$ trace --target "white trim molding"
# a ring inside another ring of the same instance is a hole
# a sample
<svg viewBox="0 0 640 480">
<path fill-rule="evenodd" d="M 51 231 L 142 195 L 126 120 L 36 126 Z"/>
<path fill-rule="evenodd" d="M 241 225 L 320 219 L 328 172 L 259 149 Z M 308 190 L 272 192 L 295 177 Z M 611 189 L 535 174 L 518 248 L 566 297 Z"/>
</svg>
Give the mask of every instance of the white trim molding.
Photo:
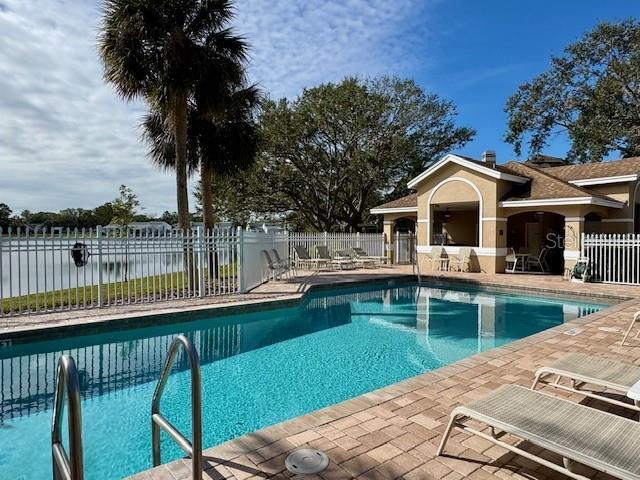
<svg viewBox="0 0 640 480">
<path fill-rule="evenodd" d="M 506 256 L 508 252 L 508 248 L 499 248 L 470 246 L 472 252 L 477 256 L 499 257 Z M 460 249 L 465 247 L 455 246 L 448 246 L 442 246 L 447 254 L 456 255 L 460 253 Z M 419 245 L 416 247 L 418 253 L 431 253 L 431 249 L 440 245 Z"/>
<path fill-rule="evenodd" d="M 419 219 L 415 222 L 420 223 L 425 223 L 425 224 L 430 222 L 430 219 L 429 218 L 425 218 L 423 219 Z"/>
<path fill-rule="evenodd" d="M 565 222 L 583 222 L 585 221 L 584 217 L 565 217 Z"/>
<path fill-rule="evenodd" d="M 560 206 L 569 205 L 596 205 L 614 208 L 624 208 L 626 204 L 613 200 L 609 200 L 597 197 L 586 196 L 584 197 L 576 197 L 558 198 L 546 199 L 524 200 L 511 200 L 499 202 L 497 206 L 504 208 L 531 207 Z"/>
<path fill-rule="evenodd" d="M 584 179 L 572 180 L 568 182 L 574 185 L 579 186 L 586 186 L 619 183 L 634 182 L 638 180 L 639 176 L 638 174 L 630 174 L 628 175 L 615 176 Z"/>
<path fill-rule="evenodd" d="M 453 154 L 448 154 L 422 173 L 408 182 L 408 188 L 415 188 L 420 182 L 434 173 L 449 163 L 454 163 L 482 174 L 498 179 L 521 184 L 527 183 L 530 179 L 528 178 L 504 173 L 489 166 L 480 165 Z"/>
<path fill-rule="evenodd" d="M 508 218 L 504 217 L 483 217 L 483 221 L 489 221 L 504 222 L 508 221 Z"/>
<path fill-rule="evenodd" d="M 483 198 L 481 192 L 475 184 L 469 180 L 461 177 L 449 177 L 436 185 L 431 192 L 427 202 L 427 211 L 429 216 L 431 212 L 432 199 L 439 188 L 448 183 L 456 181 L 460 181 L 469 185 L 476 192 L 479 202 L 478 212 L 479 218 L 478 236 L 479 246 L 482 247 L 483 231 Z M 429 223 L 427 230 L 427 238 L 431 241 L 432 236 L 431 223 Z"/>
<path fill-rule="evenodd" d="M 383 225 L 394 225 L 395 223 L 395 221 L 391 220 L 392 221 L 386 220 L 384 222 L 383 220 Z"/>
<path fill-rule="evenodd" d="M 384 208 L 375 208 L 370 210 L 370 214 L 381 214 L 404 213 L 417 213 L 418 210 L 416 205 L 416 207 L 406 207 Z"/>
<path fill-rule="evenodd" d="M 563 253 L 564 260 L 577 260 L 581 255 L 581 251 L 579 250 L 567 250 L 565 249 Z"/>
<path fill-rule="evenodd" d="M 603 223 L 633 223 L 635 219 L 631 218 L 609 218 L 605 219 L 601 219 L 602 224 Z"/>
</svg>

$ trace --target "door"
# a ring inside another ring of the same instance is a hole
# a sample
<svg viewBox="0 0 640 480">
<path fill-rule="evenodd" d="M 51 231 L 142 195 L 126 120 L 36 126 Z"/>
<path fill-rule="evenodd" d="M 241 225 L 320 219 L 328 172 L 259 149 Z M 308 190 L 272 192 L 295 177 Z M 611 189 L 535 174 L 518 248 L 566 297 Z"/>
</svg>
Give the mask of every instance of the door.
<svg viewBox="0 0 640 480">
<path fill-rule="evenodd" d="M 533 222 L 529 223 L 526 223 L 525 227 L 526 233 L 526 243 L 525 247 L 529 249 L 529 253 L 536 255 L 539 251 L 542 243 L 541 234 L 541 227 L 539 222 Z"/>
</svg>

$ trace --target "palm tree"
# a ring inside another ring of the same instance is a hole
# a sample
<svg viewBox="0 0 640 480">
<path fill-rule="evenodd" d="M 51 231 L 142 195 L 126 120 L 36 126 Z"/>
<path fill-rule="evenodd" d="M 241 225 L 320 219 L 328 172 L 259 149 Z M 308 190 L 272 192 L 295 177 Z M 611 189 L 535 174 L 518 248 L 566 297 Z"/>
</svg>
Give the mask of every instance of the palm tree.
<svg viewBox="0 0 640 480">
<path fill-rule="evenodd" d="M 166 125 L 172 133 L 176 176 L 178 222 L 182 230 L 190 227 L 187 184 L 187 151 L 188 105 L 195 102 L 203 109 L 208 109 L 211 102 L 216 100 L 215 94 L 231 83 L 243 80 L 247 47 L 242 38 L 235 35 L 226 26 L 233 16 L 233 9 L 230 0 L 105 0 L 103 21 L 99 38 L 99 49 L 104 64 L 106 81 L 113 84 L 121 97 L 127 101 L 145 99 L 151 108 L 162 112 L 166 119 Z"/>
<path fill-rule="evenodd" d="M 215 214 L 213 210 L 213 179 L 218 175 L 229 175 L 246 168 L 254 161 L 257 147 L 257 129 L 255 123 L 255 114 L 260 103 L 260 95 L 255 86 L 232 85 L 223 92 L 218 92 L 218 99 L 215 105 L 211 103 L 209 109 L 201 109 L 198 105 L 190 104 L 188 111 L 187 143 L 188 159 L 187 163 L 189 172 L 200 171 L 201 180 L 200 189 L 204 224 L 206 229 L 214 228 Z M 143 136 L 149 146 L 148 153 L 154 163 L 163 169 L 175 169 L 175 152 L 172 148 L 174 137 L 166 115 L 160 109 L 155 109 L 144 118 L 143 125 L 144 131 Z"/>
</svg>

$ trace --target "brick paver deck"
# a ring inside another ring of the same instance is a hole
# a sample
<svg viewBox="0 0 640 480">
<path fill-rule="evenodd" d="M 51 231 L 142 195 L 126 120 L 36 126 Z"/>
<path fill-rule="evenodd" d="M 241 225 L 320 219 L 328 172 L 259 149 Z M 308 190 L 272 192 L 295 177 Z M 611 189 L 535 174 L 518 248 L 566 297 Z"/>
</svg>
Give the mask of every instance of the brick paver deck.
<svg viewBox="0 0 640 480">
<path fill-rule="evenodd" d="M 436 457 L 435 452 L 450 412 L 457 405 L 470 401 L 508 382 L 529 386 L 538 367 L 572 351 L 589 353 L 640 365 L 640 341 L 632 341 L 630 346 L 619 347 L 621 336 L 633 313 L 640 309 L 640 288 L 592 284 L 571 284 L 558 278 L 529 275 L 447 274 L 429 275 L 431 281 L 454 280 L 515 289 L 527 288 L 557 293 L 576 293 L 596 297 L 606 296 L 618 299 L 619 303 L 602 311 L 416 377 L 241 437 L 205 451 L 205 479 L 289 478 L 293 476 L 285 470 L 284 460 L 291 451 L 306 445 L 324 450 L 331 459 L 330 467 L 318 476 L 306 476 L 315 479 L 398 479 L 417 480 L 446 479 L 548 479 L 562 476 L 480 438 L 459 432 L 453 434 L 448 444 L 446 456 Z M 179 480 L 191 478 L 190 460 L 184 459 L 135 475 L 135 479 Z M 265 294 L 306 288 L 297 282 L 264 285 L 258 290 Z M 609 408 L 608 404 L 591 400 L 585 403 L 583 396 L 553 390 L 553 394 L 601 408 Z M 610 479 L 608 475 L 589 472 L 589 478 Z M 525 443 L 519 447 L 539 453 L 541 449 Z M 339 280 L 328 275 L 321 282 L 335 283 Z M 545 458 L 558 460 L 553 454 L 545 452 Z"/>
</svg>

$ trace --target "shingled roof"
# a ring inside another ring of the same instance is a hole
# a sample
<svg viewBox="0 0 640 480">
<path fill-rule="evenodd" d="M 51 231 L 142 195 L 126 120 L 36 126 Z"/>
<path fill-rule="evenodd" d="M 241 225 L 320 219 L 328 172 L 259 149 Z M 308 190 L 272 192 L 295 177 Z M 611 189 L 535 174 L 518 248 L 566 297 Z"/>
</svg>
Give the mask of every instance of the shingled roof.
<svg viewBox="0 0 640 480">
<path fill-rule="evenodd" d="M 518 175 L 527 177 L 532 180 L 522 187 L 516 188 L 511 192 L 505 200 L 535 200 L 561 198 L 577 198 L 589 196 L 612 200 L 607 197 L 597 194 L 591 190 L 570 184 L 565 181 L 548 173 L 555 168 L 538 168 L 514 161 L 510 161 L 504 166 L 513 171 Z"/>
<path fill-rule="evenodd" d="M 565 181 L 571 181 L 606 177 L 630 175 L 633 174 L 640 174 L 640 157 L 631 157 L 623 159 L 596 163 L 582 164 L 553 167 L 544 168 L 544 171 L 556 177 Z"/>
<path fill-rule="evenodd" d="M 417 208 L 417 196 L 416 192 L 401 198 L 386 203 L 375 207 L 374 209 L 384 209 L 407 208 Z"/>
</svg>

